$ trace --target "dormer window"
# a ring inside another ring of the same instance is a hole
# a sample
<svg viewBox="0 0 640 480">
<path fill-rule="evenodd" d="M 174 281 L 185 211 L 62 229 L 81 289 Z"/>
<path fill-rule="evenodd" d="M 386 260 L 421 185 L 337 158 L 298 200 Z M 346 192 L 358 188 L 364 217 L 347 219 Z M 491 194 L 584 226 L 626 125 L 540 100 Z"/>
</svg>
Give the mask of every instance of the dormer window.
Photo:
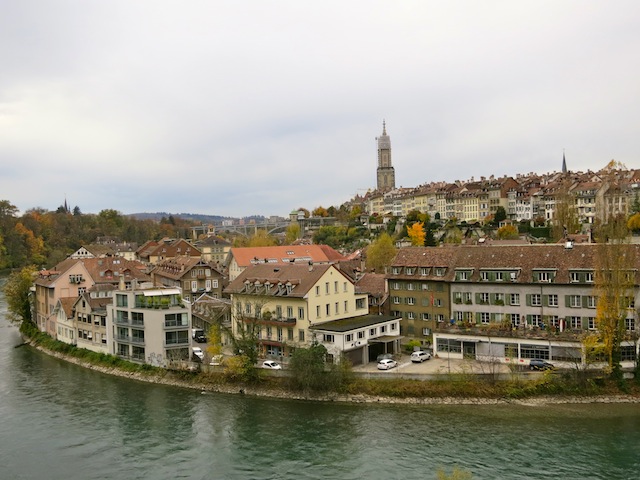
<svg viewBox="0 0 640 480">
<path fill-rule="evenodd" d="M 439 267 L 435 269 L 435 275 L 441 277 L 445 275 L 446 269 L 447 268 Z"/>
<path fill-rule="evenodd" d="M 397 275 L 399 275 L 401 272 L 401 268 L 399 267 L 393 267 L 392 270 L 392 274 Z"/>
<path fill-rule="evenodd" d="M 414 268 L 412 267 L 406 267 L 405 271 L 407 275 L 413 275 L 414 273 Z"/>
<path fill-rule="evenodd" d="M 489 272 L 485 271 L 482 271 L 481 273 L 480 271 L 481 281 L 488 281 L 489 279 Z"/>
</svg>

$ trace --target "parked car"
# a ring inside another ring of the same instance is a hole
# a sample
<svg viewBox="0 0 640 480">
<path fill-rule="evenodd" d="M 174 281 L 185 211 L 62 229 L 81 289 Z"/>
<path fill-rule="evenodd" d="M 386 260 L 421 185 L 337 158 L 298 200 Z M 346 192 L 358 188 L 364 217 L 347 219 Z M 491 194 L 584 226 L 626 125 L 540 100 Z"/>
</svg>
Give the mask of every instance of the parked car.
<svg viewBox="0 0 640 480">
<path fill-rule="evenodd" d="M 530 361 L 530 370 L 550 370 L 555 368 L 554 365 L 541 359 L 533 359 L 531 360 Z"/>
<path fill-rule="evenodd" d="M 377 365 L 377 369 L 382 370 L 388 370 L 397 366 L 397 362 L 395 360 L 386 358 L 388 359 L 382 359 Z"/>
<path fill-rule="evenodd" d="M 270 360 L 267 360 L 262 363 L 262 367 L 267 369 L 278 370 L 282 369 L 282 367 L 278 362 Z"/>
<path fill-rule="evenodd" d="M 207 343 L 207 338 L 204 334 L 200 334 L 196 336 L 195 335 L 194 339 L 196 342 L 201 343 Z"/>
<path fill-rule="evenodd" d="M 201 362 L 204 358 L 204 353 L 200 347 L 192 347 L 193 355 L 199 359 Z"/>
<path fill-rule="evenodd" d="M 423 351 L 416 351 L 411 354 L 411 361 L 414 363 L 421 363 L 424 361 L 431 359 L 431 355 L 429 352 Z"/>
<path fill-rule="evenodd" d="M 393 357 L 394 356 L 390 353 L 385 353 L 383 354 L 379 354 L 376 359 L 377 362 L 379 363 L 381 360 L 386 359 L 392 359 Z"/>
</svg>

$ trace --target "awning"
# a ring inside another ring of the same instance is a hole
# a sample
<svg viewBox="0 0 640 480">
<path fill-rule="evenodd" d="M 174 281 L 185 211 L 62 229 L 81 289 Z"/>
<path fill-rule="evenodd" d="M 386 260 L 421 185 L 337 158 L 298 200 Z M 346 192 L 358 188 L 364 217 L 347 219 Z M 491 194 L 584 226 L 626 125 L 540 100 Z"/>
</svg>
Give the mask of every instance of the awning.
<svg viewBox="0 0 640 480">
<path fill-rule="evenodd" d="M 155 289 L 147 291 L 147 290 L 143 291 L 143 295 L 146 297 L 155 296 L 159 296 L 174 295 L 181 294 L 181 290 L 179 289 L 173 288 L 171 289 Z"/>
<path fill-rule="evenodd" d="M 402 339 L 405 337 L 403 336 L 393 336 L 387 335 L 389 336 L 383 336 L 368 340 L 369 343 L 385 343 L 396 340 Z"/>
</svg>

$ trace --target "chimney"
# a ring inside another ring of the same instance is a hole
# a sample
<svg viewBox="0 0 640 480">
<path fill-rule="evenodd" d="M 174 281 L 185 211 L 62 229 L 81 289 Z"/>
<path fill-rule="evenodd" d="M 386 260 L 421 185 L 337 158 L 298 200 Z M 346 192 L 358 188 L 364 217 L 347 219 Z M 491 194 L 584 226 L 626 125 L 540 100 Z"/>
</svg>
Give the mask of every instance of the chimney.
<svg viewBox="0 0 640 480">
<path fill-rule="evenodd" d="M 123 291 L 126 290 L 125 284 L 125 280 L 124 276 L 120 276 L 119 281 L 119 290 Z"/>
</svg>

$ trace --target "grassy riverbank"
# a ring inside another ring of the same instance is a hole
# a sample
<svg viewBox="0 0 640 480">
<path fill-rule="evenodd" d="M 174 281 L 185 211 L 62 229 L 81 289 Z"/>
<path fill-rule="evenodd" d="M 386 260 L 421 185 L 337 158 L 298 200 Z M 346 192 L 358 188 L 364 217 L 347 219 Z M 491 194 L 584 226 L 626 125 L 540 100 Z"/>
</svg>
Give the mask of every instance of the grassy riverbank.
<svg viewBox="0 0 640 480">
<path fill-rule="evenodd" d="M 321 391 L 300 391 L 292 388 L 290 379 L 285 376 L 272 376 L 271 372 L 260 370 L 252 383 L 243 381 L 225 371 L 215 372 L 203 372 L 175 371 L 125 361 L 115 356 L 94 352 L 56 341 L 47 335 L 36 331 L 24 332 L 29 340 L 29 344 L 49 354 L 100 372 L 148 382 L 223 393 L 237 393 L 285 398 L 360 402 L 419 403 L 487 403 L 540 400 L 546 403 L 572 403 L 625 401 L 640 402 L 640 385 L 634 380 L 614 382 L 602 377 L 587 378 L 575 372 L 556 373 L 548 372 L 534 378 L 524 380 L 516 375 L 510 380 L 496 380 L 472 374 L 444 374 L 437 380 L 387 379 L 362 378 L 354 375 L 348 375 L 337 389 Z"/>
</svg>

